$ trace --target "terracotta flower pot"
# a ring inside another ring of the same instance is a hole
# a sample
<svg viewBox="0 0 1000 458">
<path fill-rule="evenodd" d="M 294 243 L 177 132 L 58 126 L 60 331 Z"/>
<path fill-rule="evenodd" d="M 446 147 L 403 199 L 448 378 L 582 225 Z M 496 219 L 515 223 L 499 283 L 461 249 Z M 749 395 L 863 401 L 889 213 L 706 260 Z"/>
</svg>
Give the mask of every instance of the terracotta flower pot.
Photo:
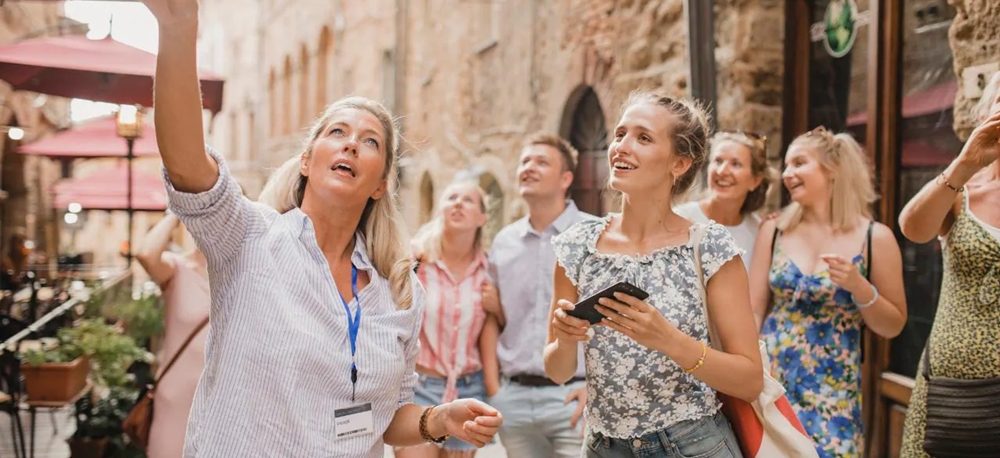
<svg viewBox="0 0 1000 458">
<path fill-rule="evenodd" d="M 38 366 L 31 366 L 23 363 L 20 368 L 24 378 L 25 387 L 29 401 L 60 402 L 68 402 L 86 386 L 86 381 L 90 371 L 89 359 L 85 357 L 80 357 L 73 361 L 66 363 L 45 363 Z"/>
</svg>

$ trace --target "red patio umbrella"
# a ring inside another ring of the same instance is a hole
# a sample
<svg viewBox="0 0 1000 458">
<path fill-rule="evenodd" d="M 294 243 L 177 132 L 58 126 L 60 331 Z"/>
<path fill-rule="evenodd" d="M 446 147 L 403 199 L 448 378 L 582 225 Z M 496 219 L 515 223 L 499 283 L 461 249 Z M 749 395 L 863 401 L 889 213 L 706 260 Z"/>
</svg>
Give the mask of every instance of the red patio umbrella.
<svg viewBox="0 0 1000 458">
<path fill-rule="evenodd" d="M 23 146 L 18 151 L 23 154 L 38 155 L 58 159 L 72 159 L 106 157 L 123 157 L 128 159 L 125 184 L 130 182 L 131 161 L 133 157 L 158 155 L 158 149 L 155 137 L 155 130 L 150 123 L 143 124 L 141 137 L 123 143 L 122 138 L 118 135 L 115 117 L 103 117 L 80 124 L 49 138 Z M 132 195 L 126 192 L 124 210 L 129 211 L 129 238 L 131 242 L 132 212 L 128 204 L 132 200 Z M 102 200 L 101 207 L 113 204 Z M 131 264 L 131 251 L 126 257 Z M 147 209 L 139 205 L 136 209 Z M 122 189 L 130 189 L 123 184 Z M 118 199 L 112 202 L 117 205 Z"/>
<path fill-rule="evenodd" d="M 115 118 L 108 116 L 87 121 L 48 138 L 21 146 L 18 151 L 23 154 L 44 156 L 56 159 L 71 159 L 113 157 L 127 157 L 127 152 L 123 139 L 117 135 Z M 155 130 L 151 123 L 144 123 L 142 136 L 135 141 L 133 151 L 134 157 L 154 156 L 159 154 L 155 136 Z"/>
<path fill-rule="evenodd" d="M 82 36 L 63 36 L 28 40 L 0 47 L 0 78 L 16 89 L 70 98 L 78 98 L 120 104 L 136 104 L 148 107 L 152 106 L 154 76 L 156 55 L 108 38 L 92 40 Z M 200 71 L 201 87 L 204 107 L 214 113 L 218 113 L 222 107 L 224 81 L 220 77 Z"/>
<path fill-rule="evenodd" d="M 79 203 L 84 210 L 161 211 L 166 210 L 167 198 L 164 183 L 158 175 L 138 170 L 132 171 L 132 203 L 130 207 L 126 183 L 128 182 L 128 167 L 124 164 L 117 164 L 113 166 L 104 167 L 83 177 L 62 180 L 53 187 L 55 208 L 65 209 L 72 203 Z"/>
</svg>

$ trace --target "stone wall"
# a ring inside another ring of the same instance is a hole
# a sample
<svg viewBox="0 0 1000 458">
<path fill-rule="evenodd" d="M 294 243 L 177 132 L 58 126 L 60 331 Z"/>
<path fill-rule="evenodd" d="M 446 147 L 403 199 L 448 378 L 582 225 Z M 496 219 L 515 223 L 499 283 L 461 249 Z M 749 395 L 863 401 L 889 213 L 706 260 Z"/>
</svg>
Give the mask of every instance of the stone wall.
<svg viewBox="0 0 1000 458">
<path fill-rule="evenodd" d="M 570 136 L 572 116 L 583 93 L 590 88 L 596 94 L 603 117 L 603 136 L 616 124 L 619 104 L 636 88 L 656 89 L 675 96 L 688 93 L 687 35 L 682 0 L 658 1 L 563 0 L 551 2 L 537 1 L 517 2 L 459 2 L 459 8 L 452 8 L 448 2 L 428 2 L 426 8 L 413 8 L 409 17 L 411 46 L 407 84 L 409 119 L 406 134 L 425 145 L 414 157 L 413 179 L 408 180 L 407 202 L 433 202 L 433 197 L 418 195 L 442 189 L 460 170 L 467 169 L 499 184 L 494 197 L 506 204 L 500 214 L 506 223 L 522 214 L 523 208 L 517 199 L 514 172 L 522 138 L 531 131 L 544 130 Z M 450 26 L 445 31 L 423 26 L 429 15 Z M 611 196 L 605 196 L 605 211 L 611 204 Z M 428 49 L 454 52 L 429 54 Z M 409 215 L 416 224 L 424 218 Z M 417 186 L 429 180 L 431 186 Z"/>
<path fill-rule="evenodd" d="M 589 179 L 599 184 L 607 133 L 616 124 L 619 104 L 636 88 L 656 89 L 674 97 L 689 94 L 685 0 L 534 0 L 508 1 L 450 0 L 353 2 L 321 0 L 266 0 L 255 10 L 239 0 L 204 0 L 203 48 L 228 56 L 249 54 L 256 45 L 252 66 L 220 65 L 227 78 L 226 108 L 214 124 L 213 140 L 222 144 L 258 143 L 261 153 L 247 158 L 259 185 L 270 170 L 300 147 L 304 131 L 323 104 L 350 93 L 385 101 L 400 117 L 406 139 L 402 189 L 403 212 L 413 229 L 426 220 L 440 191 L 457 175 L 477 177 L 494 197 L 493 225 L 507 223 L 523 214 L 523 204 L 517 199 L 514 172 L 522 138 L 538 129 L 586 139 L 590 158 L 598 169 Z M 719 46 L 721 127 L 777 133 L 780 125 L 781 37 L 763 39 L 764 30 L 782 30 L 781 2 L 774 0 L 728 1 L 719 5 Z M 251 106 L 256 114 L 256 134 L 227 128 Z M 573 129 L 574 114 L 586 105 L 592 125 Z M 611 209 L 611 196 L 604 196 L 604 210 Z"/>
<path fill-rule="evenodd" d="M 776 167 L 780 162 L 782 141 L 781 137 L 784 66 L 784 2 L 776 0 L 726 0 L 715 2 L 716 15 L 715 30 L 717 46 L 715 53 L 717 68 L 717 103 L 716 108 L 717 126 L 718 130 L 737 130 L 762 133 L 768 136 L 768 154 Z"/>
<path fill-rule="evenodd" d="M 957 10 L 948 35 L 954 56 L 954 70 L 959 79 L 959 89 L 955 103 L 955 131 L 961 139 L 965 140 L 977 123 L 972 112 L 979 100 L 965 98 L 964 91 L 963 71 L 968 67 L 1000 61 L 1000 30 L 997 26 L 1000 21 L 1000 3 L 995 0 L 950 0 Z"/>
</svg>

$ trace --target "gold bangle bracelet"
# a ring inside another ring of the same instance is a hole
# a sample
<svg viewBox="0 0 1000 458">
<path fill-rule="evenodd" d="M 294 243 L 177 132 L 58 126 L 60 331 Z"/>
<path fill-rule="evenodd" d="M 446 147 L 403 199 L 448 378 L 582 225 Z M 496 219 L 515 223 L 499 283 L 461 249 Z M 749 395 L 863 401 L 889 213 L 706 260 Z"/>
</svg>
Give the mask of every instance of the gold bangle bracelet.
<svg viewBox="0 0 1000 458">
<path fill-rule="evenodd" d="M 957 188 L 947 181 L 947 180 L 943 171 L 937 178 L 938 183 L 943 185 L 947 187 L 953 191 L 957 193 L 962 193 L 964 190 L 964 186 L 958 187 Z"/>
<path fill-rule="evenodd" d="M 697 362 L 693 367 L 688 369 L 683 369 L 687 373 L 691 373 L 703 366 L 707 353 L 708 348 L 706 343 L 702 341 L 701 343 L 703 348 L 702 349 L 702 353 L 700 358 Z"/>
</svg>

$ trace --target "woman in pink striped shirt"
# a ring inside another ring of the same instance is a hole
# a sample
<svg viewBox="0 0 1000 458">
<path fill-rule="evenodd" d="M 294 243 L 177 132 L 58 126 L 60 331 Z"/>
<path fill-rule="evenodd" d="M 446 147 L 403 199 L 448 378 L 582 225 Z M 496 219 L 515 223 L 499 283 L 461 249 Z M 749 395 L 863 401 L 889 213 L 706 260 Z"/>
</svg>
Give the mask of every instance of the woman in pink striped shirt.
<svg viewBox="0 0 1000 458">
<path fill-rule="evenodd" d="M 415 389 L 415 402 L 422 405 L 436 405 L 460 398 L 484 399 L 483 358 L 497 358 L 494 352 L 480 351 L 480 336 L 489 315 L 483 305 L 483 288 L 488 282 L 487 265 L 482 228 L 487 220 L 485 194 L 475 182 L 458 181 L 446 188 L 434 219 L 420 229 L 413 241 L 415 255 L 418 261 L 417 274 L 426 291 L 426 303 L 420 337 L 420 352 L 415 366 L 421 378 Z M 429 444 L 397 450 L 397 458 L 472 458 L 477 450 L 473 445 L 457 439 L 450 439 L 440 446 Z"/>
</svg>

